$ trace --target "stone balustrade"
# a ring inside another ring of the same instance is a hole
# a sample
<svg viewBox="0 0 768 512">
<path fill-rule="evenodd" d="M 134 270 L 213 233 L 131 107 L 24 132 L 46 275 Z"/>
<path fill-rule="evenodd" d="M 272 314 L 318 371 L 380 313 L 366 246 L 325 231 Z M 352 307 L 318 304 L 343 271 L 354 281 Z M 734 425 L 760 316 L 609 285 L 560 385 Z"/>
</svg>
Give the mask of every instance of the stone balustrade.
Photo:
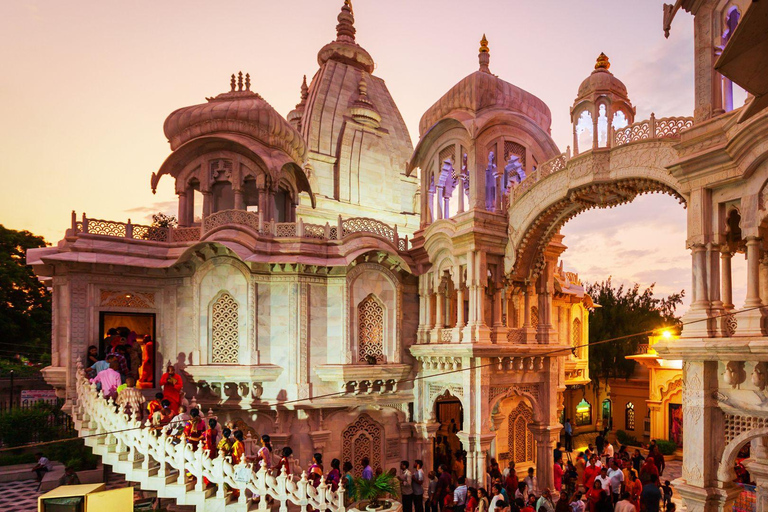
<svg viewBox="0 0 768 512">
<path fill-rule="evenodd" d="M 198 511 L 223 510 L 245 512 L 256 507 L 262 511 L 277 506 L 282 510 L 287 510 L 289 505 L 305 509 L 326 510 L 333 512 L 345 512 L 343 486 L 334 492 L 323 478 L 317 488 L 313 487 L 304 472 L 299 476 L 286 474 L 285 468 L 279 476 L 274 476 L 263 466 L 259 469 L 244 461 L 233 465 L 230 458 L 221 454 L 212 460 L 202 443 L 196 449 L 184 442 L 175 444 L 166 429 L 158 432 L 144 425 L 136 416 L 120 412 L 112 399 L 106 400 L 86 378 L 80 366 L 77 376 L 77 400 L 72 409 L 76 427 L 88 446 L 117 472 L 125 474 L 126 480 L 138 482 L 142 488 L 157 491 L 159 497 L 176 499 L 179 505 L 195 506 Z M 274 504 L 268 504 L 265 500 L 266 495 L 274 499 Z M 204 487 L 204 478 L 216 486 Z M 240 490 L 238 498 L 227 488 Z"/>
<path fill-rule="evenodd" d="M 650 119 L 637 122 L 620 129 L 614 131 L 613 147 L 621 146 L 629 143 L 652 139 L 675 138 L 680 137 L 680 132 L 693 126 L 693 117 L 669 117 L 657 119 L 652 112 Z"/>
<path fill-rule="evenodd" d="M 653 113 L 649 119 L 637 122 L 615 131 L 613 135 L 612 146 L 614 148 L 636 142 L 679 138 L 681 132 L 693 126 L 693 117 L 669 117 L 657 119 Z M 568 151 L 543 163 L 526 177 L 522 182 L 515 186 L 510 194 L 511 199 L 515 200 L 523 195 L 539 181 L 549 175 L 565 170 L 571 158 Z M 587 154 L 592 150 L 582 153 Z"/>
<path fill-rule="evenodd" d="M 133 224 L 129 219 L 127 223 L 121 222 L 87 218 L 84 212 L 80 220 L 72 211 L 72 233 L 76 236 L 82 234 L 170 243 L 186 243 L 199 241 L 207 232 L 229 225 L 247 226 L 261 236 L 276 238 L 295 238 L 325 240 L 341 240 L 358 233 L 377 236 L 386 240 L 400 252 L 405 252 L 409 249 L 408 236 L 400 237 L 396 226 L 390 226 L 375 219 L 362 217 L 343 219 L 339 216 L 336 225 L 304 223 L 300 218 L 297 222 L 275 222 L 263 221 L 258 213 L 241 210 L 223 210 L 206 216 L 200 226 L 168 228 Z"/>
</svg>

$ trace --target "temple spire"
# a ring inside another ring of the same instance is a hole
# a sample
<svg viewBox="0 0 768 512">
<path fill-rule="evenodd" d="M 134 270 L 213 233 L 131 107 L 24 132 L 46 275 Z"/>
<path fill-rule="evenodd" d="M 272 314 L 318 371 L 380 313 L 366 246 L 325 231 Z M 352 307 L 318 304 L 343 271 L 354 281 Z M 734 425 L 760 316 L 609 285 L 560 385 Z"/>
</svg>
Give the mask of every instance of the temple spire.
<svg viewBox="0 0 768 512">
<path fill-rule="evenodd" d="M 489 64 L 489 56 L 490 54 L 488 45 L 488 41 L 484 33 L 480 42 L 479 55 L 478 54 L 480 67 L 479 68 L 480 72 L 490 73 Z"/>
<path fill-rule="evenodd" d="M 354 43 L 356 30 L 354 26 L 354 15 L 352 7 L 351 0 L 345 0 L 340 12 L 337 17 L 338 23 L 336 28 L 337 32 L 337 36 L 336 41 L 341 42 Z"/>
</svg>

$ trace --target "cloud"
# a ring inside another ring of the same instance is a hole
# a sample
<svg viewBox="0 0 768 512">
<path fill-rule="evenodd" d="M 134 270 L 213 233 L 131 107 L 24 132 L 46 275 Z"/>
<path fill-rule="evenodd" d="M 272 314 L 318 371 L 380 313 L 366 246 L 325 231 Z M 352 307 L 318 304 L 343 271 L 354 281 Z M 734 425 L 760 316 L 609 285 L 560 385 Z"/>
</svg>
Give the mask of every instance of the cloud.
<svg viewBox="0 0 768 512">
<path fill-rule="evenodd" d="M 127 214 L 137 214 L 141 216 L 141 221 L 152 222 L 152 215 L 159 212 L 171 215 L 176 215 L 178 208 L 178 202 L 174 200 L 169 201 L 162 201 L 149 204 L 151 205 L 137 207 L 124 210 Z M 135 222 L 135 218 L 131 220 Z"/>
</svg>

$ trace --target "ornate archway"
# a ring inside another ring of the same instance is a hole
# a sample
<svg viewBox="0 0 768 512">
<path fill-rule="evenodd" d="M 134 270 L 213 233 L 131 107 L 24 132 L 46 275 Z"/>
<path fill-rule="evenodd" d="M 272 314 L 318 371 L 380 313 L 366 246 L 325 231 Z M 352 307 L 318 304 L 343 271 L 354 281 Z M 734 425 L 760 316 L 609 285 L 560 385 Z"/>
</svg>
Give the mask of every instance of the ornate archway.
<svg viewBox="0 0 768 512">
<path fill-rule="evenodd" d="M 382 456 L 383 450 L 384 427 L 364 412 L 352 423 L 345 428 L 342 433 L 342 460 L 352 462 L 355 474 L 360 475 L 362 468 L 360 462 L 365 456 L 369 459 L 371 467 L 384 469 Z"/>
</svg>

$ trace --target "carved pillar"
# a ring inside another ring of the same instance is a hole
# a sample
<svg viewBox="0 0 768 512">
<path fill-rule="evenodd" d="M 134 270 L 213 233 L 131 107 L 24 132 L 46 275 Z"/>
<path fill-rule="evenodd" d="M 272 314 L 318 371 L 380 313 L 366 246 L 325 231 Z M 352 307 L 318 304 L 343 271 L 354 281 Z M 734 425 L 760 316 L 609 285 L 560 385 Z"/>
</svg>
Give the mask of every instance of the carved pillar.
<svg viewBox="0 0 768 512">
<path fill-rule="evenodd" d="M 714 329 L 714 325 L 710 325 L 711 320 L 708 297 L 707 286 L 707 251 L 706 246 L 702 243 L 689 243 L 692 253 L 692 302 L 690 308 L 683 317 L 684 327 L 682 336 L 687 338 L 694 337 L 710 337 L 713 333 Z"/>
<path fill-rule="evenodd" d="M 759 288 L 760 276 L 761 239 L 756 237 L 747 237 L 746 242 L 747 264 L 747 291 L 744 305 L 744 309 L 749 310 L 738 316 L 738 321 L 737 334 L 747 336 L 762 336 L 762 321 L 763 317 L 762 302 L 760 298 Z"/>
<path fill-rule="evenodd" d="M 493 306 L 493 327 L 500 328 L 504 326 L 502 319 L 502 292 L 501 287 L 495 290 L 493 298 L 494 301 Z"/>
<path fill-rule="evenodd" d="M 178 221 L 180 226 L 189 226 L 187 216 L 188 207 L 187 204 L 188 199 L 186 191 L 181 191 L 177 193 L 178 197 Z"/>
<path fill-rule="evenodd" d="M 234 199 L 234 209 L 239 210 L 245 210 L 244 198 L 242 190 L 239 186 L 236 188 L 233 187 Z"/>
<path fill-rule="evenodd" d="M 768 306 L 768 253 L 763 253 L 763 254 L 760 260 L 759 279 L 759 291 L 761 302 L 764 306 Z"/>
<path fill-rule="evenodd" d="M 202 192 L 203 196 L 203 216 L 207 216 L 211 214 L 213 208 L 212 193 L 208 191 Z"/>
<path fill-rule="evenodd" d="M 536 470 L 537 480 L 539 488 L 536 492 L 541 492 L 544 488 L 554 489 L 553 461 L 552 456 L 555 444 L 559 437 L 560 428 L 542 424 L 535 423 L 528 426 L 533 434 L 536 447 Z"/>
<path fill-rule="evenodd" d="M 462 271 L 460 266 L 457 275 L 458 277 L 455 283 L 457 299 L 456 303 L 456 327 L 461 328 L 465 327 L 464 308 L 464 289 L 461 277 Z"/>
<path fill-rule="evenodd" d="M 414 426 L 418 436 L 418 452 L 424 464 L 423 469 L 425 476 L 431 471 L 436 471 L 434 464 L 434 439 L 436 439 L 436 433 L 440 426 L 439 423 L 422 422 L 424 423 L 416 423 Z"/>
<path fill-rule="evenodd" d="M 721 246 L 721 281 L 722 289 L 721 298 L 724 310 L 732 310 L 734 306 L 732 299 L 732 275 L 731 264 L 732 254 L 726 244 Z"/>
<path fill-rule="evenodd" d="M 572 119 L 573 135 L 573 144 L 574 152 L 573 156 L 577 156 L 579 153 L 578 139 L 577 128 L 577 120 Z"/>
<path fill-rule="evenodd" d="M 598 122 L 599 112 L 599 108 L 595 108 L 594 116 L 592 116 L 593 130 L 593 142 L 592 149 L 597 149 L 599 146 Z"/>
<path fill-rule="evenodd" d="M 463 213 L 465 209 L 465 202 L 464 198 L 465 194 L 465 183 L 466 177 L 462 172 L 459 177 L 458 183 L 457 185 L 459 194 L 458 195 L 458 213 Z"/>
<path fill-rule="evenodd" d="M 755 491 L 756 495 L 755 512 L 768 512 L 768 462 L 763 458 L 756 460 L 750 460 L 746 465 L 751 477 L 755 481 L 756 485 Z M 750 459 L 755 459 L 754 454 Z"/>
<path fill-rule="evenodd" d="M 495 186 L 494 211 L 498 213 L 502 212 L 502 185 L 503 167 L 498 166 L 493 174 L 495 181 Z"/>
<path fill-rule="evenodd" d="M 436 188 L 436 192 L 437 202 L 435 210 L 436 215 L 436 219 L 443 219 L 443 195 L 444 191 L 442 186 L 438 185 Z"/>
<path fill-rule="evenodd" d="M 683 368 L 683 420 L 686 438 L 697 440 L 697 442 L 684 443 L 682 478 L 677 481 L 675 487 L 681 495 L 688 509 L 703 512 L 730 511 L 732 502 L 739 493 L 733 494 L 734 485 L 729 482 L 718 482 L 717 472 L 718 464 L 712 461 L 720 461 L 725 436 L 723 416 L 713 395 L 718 388 L 718 361 L 685 361 Z"/>
<path fill-rule="evenodd" d="M 435 328 L 440 329 L 444 327 L 444 309 L 445 311 L 444 302 L 444 292 L 440 288 L 440 282 L 435 283 L 436 287 L 436 291 L 435 296 L 436 296 L 435 317 L 436 318 L 435 323 L 436 323 Z"/>
</svg>

